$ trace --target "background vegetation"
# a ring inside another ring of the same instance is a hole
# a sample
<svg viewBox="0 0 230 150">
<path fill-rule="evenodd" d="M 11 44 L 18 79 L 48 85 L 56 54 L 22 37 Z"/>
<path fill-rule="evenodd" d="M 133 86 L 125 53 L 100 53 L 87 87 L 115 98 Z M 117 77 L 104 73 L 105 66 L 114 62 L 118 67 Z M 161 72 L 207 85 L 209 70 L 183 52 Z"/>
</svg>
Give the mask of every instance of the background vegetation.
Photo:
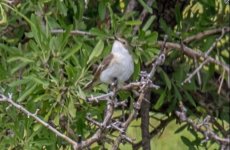
<svg viewBox="0 0 230 150">
<path fill-rule="evenodd" d="M 220 0 L 214 1 L 210 0 L 190 1 L 174 0 L 170 1 L 164 0 L 149 1 L 139 0 L 122 0 L 118 1 L 112 0 L 83 1 L 61 0 L 0 0 L 0 93 L 4 95 L 12 94 L 12 99 L 39 117 L 54 127 L 62 133 L 78 141 L 81 134 L 83 141 L 95 133 L 98 127 L 91 124 L 85 117 L 89 114 L 99 122 L 103 121 L 103 116 L 106 105 L 105 101 L 94 106 L 85 101 L 86 97 L 98 95 L 108 92 L 107 85 L 99 84 L 90 91 L 86 91 L 82 89 L 86 83 L 92 79 L 93 69 L 110 52 L 113 41 L 110 37 L 119 36 L 128 41 L 135 63 L 135 71 L 130 81 L 140 81 L 140 72 L 144 70 L 149 71 L 152 67 L 152 63 L 160 54 L 162 47 L 162 42 L 167 35 L 166 47 L 167 51 L 164 64 L 158 67 L 153 79 L 154 84 L 161 86 L 158 90 L 152 89 L 145 95 L 148 101 L 144 101 L 137 119 L 132 122 L 125 134 L 131 138 L 136 138 L 133 145 L 128 143 L 120 144 L 120 149 L 136 149 L 140 147 L 144 149 L 171 149 L 226 149 L 230 142 L 222 143 L 212 138 L 204 140 L 206 136 L 198 131 L 189 123 L 176 115 L 182 103 L 188 117 L 193 120 L 195 125 L 205 124 L 206 129 L 211 130 L 220 137 L 229 141 L 229 91 L 230 87 L 229 58 L 229 18 L 230 6 L 228 1 Z M 0 101 L 0 149 L 71 149 L 71 145 L 40 124 L 13 107 L 9 104 Z M 132 103 L 138 100 L 132 92 L 123 90 L 118 93 L 119 100 L 127 100 L 128 104 L 124 112 L 127 116 L 133 108 Z M 110 148 L 112 144 L 105 140 L 99 141 L 90 146 L 93 149 Z M 107 132 L 111 139 L 115 139 L 119 132 L 111 130 Z M 201 68 L 188 81 L 184 82 L 201 64 Z M 191 48 L 196 55 L 184 51 L 183 46 Z M 114 117 L 123 115 L 121 109 L 117 108 Z M 204 63 L 208 57 L 214 58 L 216 62 L 208 60 Z M 187 39 L 195 35 L 197 38 Z M 207 31 L 214 31 L 206 35 Z M 211 118 L 206 122 L 207 116 Z"/>
</svg>

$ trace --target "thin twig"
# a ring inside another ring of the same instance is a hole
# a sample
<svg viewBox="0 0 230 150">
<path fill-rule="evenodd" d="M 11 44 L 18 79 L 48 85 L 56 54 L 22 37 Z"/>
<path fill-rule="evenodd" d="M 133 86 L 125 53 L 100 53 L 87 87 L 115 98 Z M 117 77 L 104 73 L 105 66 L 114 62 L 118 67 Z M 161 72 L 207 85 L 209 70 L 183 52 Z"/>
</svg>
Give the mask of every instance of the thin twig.
<svg viewBox="0 0 230 150">
<path fill-rule="evenodd" d="M 205 64 L 209 62 L 209 58 L 208 57 L 211 52 L 215 47 L 217 44 L 223 37 L 225 33 L 225 31 L 223 27 L 221 34 L 216 40 L 210 47 L 206 52 L 204 55 L 205 55 L 205 60 L 199 65 L 200 66 L 196 68 L 195 71 L 188 76 L 189 77 L 185 79 L 182 83 L 183 84 L 187 82 L 190 82 L 192 78 L 195 74 L 199 73 L 199 71 Z"/>
<path fill-rule="evenodd" d="M 17 109 L 20 110 L 29 117 L 31 117 L 37 121 L 39 123 L 45 127 L 50 130 L 58 136 L 63 139 L 69 143 L 74 147 L 80 145 L 72 139 L 65 135 L 59 132 L 58 130 L 54 128 L 50 125 L 44 121 L 39 118 L 36 114 L 35 112 L 35 114 L 30 112 L 22 106 L 13 101 L 10 95 L 10 93 L 8 97 L 4 95 L 0 94 L 0 102 L 5 102 L 9 103 Z"/>
<path fill-rule="evenodd" d="M 206 55 L 199 50 L 196 51 L 184 45 L 182 49 L 180 44 L 171 42 L 166 42 L 165 47 L 166 45 L 166 48 L 170 49 L 174 49 L 179 50 L 183 52 L 190 57 L 195 58 L 195 57 L 200 58 L 207 59 L 205 58 L 209 59 L 209 62 L 213 63 L 220 66 L 225 70 L 226 70 L 226 72 L 230 73 L 230 69 L 229 65 L 219 61 L 209 56 L 204 56 Z M 156 42 L 160 45 L 164 45 L 162 44 L 165 42 L 161 41 Z"/>
<path fill-rule="evenodd" d="M 69 32 L 71 33 L 69 34 L 76 35 L 81 35 L 86 36 L 84 35 L 91 36 L 97 36 L 91 33 L 86 31 L 77 30 L 73 30 Z M 52 28 L 51 33 L 56 34 L 65 33 L 66 31 L 62 29 L 53 29 Z"/>
<path fill-rule="evenodd" d="M 197 73 L 198 84 L 201 85 L 202 84 L 200 72 L 199 70 Z M 198 68 L 198 65 L 197 58 L 194 58 L 195 68 Z"/>
<path fill-rule="evenodd" d="M 221 77 L 221 81 L 219 86 L 218 91 L 217 93 L 220 94 L 223 83 L 225 74 L 225 70 L 224 69 L 222 76 Z"/>
<path fill-rule="evenodd" d="M 125 13 L 125 14 L 129 13 L 134 10 L 134 9 L 137 5 L 137 1 L 135 0 L 130 0 L 126 8 Z"/>
<path fill-rule="evenodd" d="M 153 64 L 150 73 L 145 72 L 141 72 L 141 80 L 140 82 L 142 83 L 139 91 L 140 94 L 139 95 L 137 102 L 133 104 L 134 110 L 132 110 L 132 111 L 125 122 L 123 122 L 121 126 L 125 132 L 130 124 L 137 116 L 142 104 L 143 100 L 145 100 L 145 96 L 146 92 L 150 87 L 152 84 L 152 80 L 150 79 L 154 76 L 155 72 L 157 66 L 162 64 L 165 60 L 165 54 L 163 53 L 161 53 L 156 59 Z M 119 134 L 119 135 L 116 139 L 112 147 L 113 150 L 117 150 L 122 140 L 122 134 Z M 163 52 L 164 48 L 164 46 L 162 49 Z"/>
<path fill-rule="evenodd" d="M 151 139 L 162 131 L 162 130 L 175 118 L 171 116 L 166 119 L 164 120 L 161 120 L 159 125 L 150 132 L 150 139 Z M 140 142 L 133 144 L 133 149 L 136 150 L 137 150 L 141 147 L 142 141 L 138 141 Z"/>
<path fill-rule="evenodd" d="M 97 35 L 87 31 L 75 30 L 70 31 L 70 34 L 73 35 L 78 35 L 85 36 L 96 37 Z M 66 30 L 60 29 L 52 29 L 50 32 L 53 34 L 61 34 L 67 32 Z M 111 36 L 108 36 L 107 39 L 111 40 L 115 40 L 115 37 Z"/>
<path fill-rule="evenodd" d="M 209 60 L 207 58 L 206 60 L 202 62 L 199 66 L 200 67 L 198 67 L 190 74 L 189 75 L 182 83 L 182 85 L 188 82 L 190 83 L 193 76 L 199 72 L 206 63 L 208 63 Z"/>
<path fill-rule="evenodd" d="M 205 31 L 198 33 L 197 34 L 186 38 L 183 42 L 183 43 L 188 44 L 193 41 L 202 39 L 203 38 L 207 36 L 213 35 L 216 34 L 221 33 L 224 28 L 225 32 L 230 32 L 230 27 L 223 27 L 221 28 L 213 29 Z"/>
<path fill-rule="evenodd" d="M 223 138 L 219 137 L 216 133 L 214 133 L 210 127 L 208 125 L 210 120 L 209 117 L 211 116 L 207 116 L 202 122 L 198 124 L 194 121 L 191 119 L 187 117 L 186 112 L 187 109 L 185 107 L 182 103 L 181 101 L 180 106 L 180 111 L 176 111 L 175 113 L 180 120 L 180 121 L 188 123 L 194 130 L 198 131 L 204 135 L 205 139 L 203 142 L 207 142 L 208 140 L 212 140 L 221 144 L 221 145 L 225 145 L 230 144 L 230 138 Z"/>
<path fill-rule="evenodd" d="M 98 102 L 100 100 L 107 100 L 105 99 L 112 97 L 110 96 L 114 96 L 115 93 L 113 91 L 111 92 L 97 96 L 92 96 L 86 99 L 86 101 L 91 102 Z"/>
<path fill-rule="evenodd" d="M 148 11 L 144 8 L 139 17 L 139 19 L 142 23 L 146 17 L 148 13 Z M 140 25 L 136 25 L 133 30 L 133 34 L 136 34 L 140 27 Z M 151 7 L 154 1 L 155 0 L 149 0 L 146 2 L 149 7 Z"/>
</svg>

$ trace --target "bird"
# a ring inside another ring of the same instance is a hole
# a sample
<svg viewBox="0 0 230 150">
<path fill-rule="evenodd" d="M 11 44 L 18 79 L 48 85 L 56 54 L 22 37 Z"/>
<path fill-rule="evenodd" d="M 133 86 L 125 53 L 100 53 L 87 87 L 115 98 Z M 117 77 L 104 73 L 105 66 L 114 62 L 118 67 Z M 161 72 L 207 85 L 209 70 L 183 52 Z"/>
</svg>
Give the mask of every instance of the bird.
<svg viewBox="0 0 230 150">
<path fill-rule="evenodd" d="M 134 71 L 134 64 L 132 56 L 129 52 L 128 47 L 127 41 L 123 39 L 119 38 L 116 38 L 114 41 L 111 52 L 109 55 L 104 58 L 102 62 L 95 71 L 93 79 L 84 86 L 84 89 L 91 89 L 94 83 L 98 81 L 99 80 L 104 83 L 111 85 L 113 83 L 117 82 L 118 87 L 119 86 L 121 85 L 130 78 Z"/>
</svg>

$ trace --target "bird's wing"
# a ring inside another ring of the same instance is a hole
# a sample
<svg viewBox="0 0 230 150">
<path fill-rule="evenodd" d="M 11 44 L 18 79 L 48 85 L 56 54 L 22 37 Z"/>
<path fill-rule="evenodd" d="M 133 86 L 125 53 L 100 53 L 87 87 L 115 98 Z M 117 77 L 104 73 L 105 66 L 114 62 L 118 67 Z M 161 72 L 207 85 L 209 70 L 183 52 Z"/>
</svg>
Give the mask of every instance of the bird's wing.
<svg viewBox="0 0 230 150">
<path fill-rule="evenodd" d="M 102 71 L 106 69 L 109 65 L 114 56 L 112 53 L 110 54 L 106 57 L 104 59 L 102 62 L 98 67 L 95 73 L 94 72 L 94 77 L 92 81 L 88 82 L 85 86 L 84 89 L 86 89 L 86 90 L 91 88 L 94 83 L 98 80 Z"/>
</svg>

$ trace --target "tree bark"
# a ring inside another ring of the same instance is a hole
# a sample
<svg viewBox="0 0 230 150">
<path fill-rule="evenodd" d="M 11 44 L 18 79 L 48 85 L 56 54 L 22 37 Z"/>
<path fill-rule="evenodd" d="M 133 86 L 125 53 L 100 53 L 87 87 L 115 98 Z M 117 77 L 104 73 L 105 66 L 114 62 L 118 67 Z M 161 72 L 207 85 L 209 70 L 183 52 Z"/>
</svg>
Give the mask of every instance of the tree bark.
<svg viewBox="0 0 230 150">
<path fill-rule="evenodd" d="M 142 139 L 142 146 L 143 150 L 151 150 L 150 141 L 151 140 L 149 130 L 149 116 L 150 102 L 145 100 L 142 102 L 141 109 L 141 123 Z M 150 98 L 150 91 L 148 91 L 145 96 L 145 99 L 149 100 Z"/>
</svg>

